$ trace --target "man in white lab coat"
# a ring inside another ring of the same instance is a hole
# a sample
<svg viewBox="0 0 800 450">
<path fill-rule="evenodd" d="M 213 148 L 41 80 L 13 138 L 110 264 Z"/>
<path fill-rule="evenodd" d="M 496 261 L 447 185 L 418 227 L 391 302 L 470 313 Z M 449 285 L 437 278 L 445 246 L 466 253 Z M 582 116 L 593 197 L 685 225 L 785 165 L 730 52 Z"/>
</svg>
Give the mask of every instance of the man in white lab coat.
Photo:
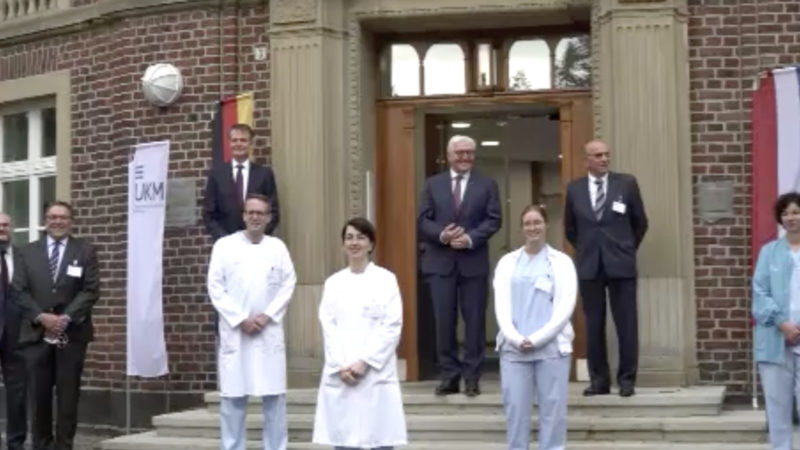
<svg viewBox="0 0 800 450">
<path fill-rule="evenodd" d="M 283 328 L 281 322 L 294 289 L 296 278 L 292 262 L 285 244 L 280 239 L 263 234 L 270 219 L 270 200 L 259 194 L 247 194 L 243 214 L 246 229 L 221 238 L 214 244 L 208 273 L 208 289 L 213 305 L 220 315 L 219 379 L 221 402 L 221 450 L 245 450 L 247 436 L 245 423 L 247 396 L 260 396 L 263 401 L 263 441 L 265 450 L 286 450 L 288 441 L 286 418 L 286 360 Z"/>
</svg>

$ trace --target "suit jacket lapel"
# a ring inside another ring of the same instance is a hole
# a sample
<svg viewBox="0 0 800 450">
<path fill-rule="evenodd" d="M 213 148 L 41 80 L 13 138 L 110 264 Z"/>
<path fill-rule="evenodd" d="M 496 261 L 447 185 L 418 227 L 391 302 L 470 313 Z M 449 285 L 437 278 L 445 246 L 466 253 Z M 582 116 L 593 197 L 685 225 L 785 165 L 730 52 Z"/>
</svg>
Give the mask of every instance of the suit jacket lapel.
<svg viewBox="0 0 800 450">
<path fill-rule="evenodd" d="M 246 190 L 247 193 L 253 192 L 257 192 L 257 188 L 256 190 L 255 187 L 258 183 L 257 176 L 258 178 L 258 172 L 257 165 L 251 161 L 249 165 L 249 171 Z"/>
<path fill-rule="evenodd" d="M 590 180 L 588 176 L 584 176 L 579 184 L 581 187 L 578 194 L 579 196 L 579 202 L 582 207 L 586 210 L 591 217 L 595 217 L 594 209 L 592 203 L 591 196 L 589 191 L 590 187 Z"/>
<path fill-rule="evenodd" d="M 450 175 L 450 171 L 448 168 L 447 171 L 443 173 L 440 182 L 441 183 L 439 189 L 444 193 L 444 197 L 446 200 L 447 207 L 446 211 L 451 215 L 449 216 L 454 218 L 458 215 L 454 205 L 452 187 L 452 181 Z"/>
<path fill-rule="evenodd" d="M 220 174 L 220 181 L 223 195 L 229 199 L 228 201 L 235 200 L 235 182 L 233 174 L 233 163 L 226 163 L 219 166 Z"/>
<path fill-rule="evenodd" d="M 608 213 L 612 211 L 613 203 L 621 199 L 619 181 L 614 173 L 609 172 L 608 177 L 608 184 L 607 191 L 606 204 L 604 216 Z"/>
<path fill-rule="evenodd" d="M 460 210 L 464 210 L 465 206 L 469 200 L 474 196 L 472 193 L 475 189 L 476 178 L 480 177 L 473 168 L 470 174 L 467 181 L 466 185 L 462 187 L 463 191 L 462 200 L 460 204 Z"/>
<path fill-rule="evenodd" d="M 52 275 L 50 272 L 49 265 L 50 250 L 47 244 L 47 237 L 45 236 L 39 240 L 38 260 L 36 262 L 42 272 L 46 274 L 46 278 L 50 284 L 51 288 L 54 283 Z M 15 271 L 19 268 L 15 267 Z"/>
</svg>

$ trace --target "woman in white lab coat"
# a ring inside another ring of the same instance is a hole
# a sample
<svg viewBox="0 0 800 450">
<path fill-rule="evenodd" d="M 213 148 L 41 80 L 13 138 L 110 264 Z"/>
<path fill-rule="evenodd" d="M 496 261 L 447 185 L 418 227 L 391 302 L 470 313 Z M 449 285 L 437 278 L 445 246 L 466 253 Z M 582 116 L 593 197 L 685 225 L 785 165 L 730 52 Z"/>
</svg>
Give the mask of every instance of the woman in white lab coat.
<svg viewBox="0 0 800 450">
<path fill-rule="evenodd" d="M 570 321 L 576 303 L 577 291 L 577 279 L 575 267 L 569 256 L 547 245 L 546 240 L 547 215 L 543 207 L 532 205 L 524 209 L 520 219 L 526 245 L 507 254 L 498 262 L 493 280 L 496 319 L 500 330 L 497 339 L 497 348 L 500 354 L 501 386 L 504 408 L 507 420 L 508 450 L 529 450 L 531 407 L 535 397 L 539 401 L 539 450 L 561 450 L 566 449 L 568 382 L 574 333 Z"/>
<path fill-rule="evenodd" d="M 319 314 L 324 340 L 325 361 L 318 396 L 313 435 L 313 443 L 332 446 L 336 449 L 388 449 L 407 443 L 405 419 L 397 370 L 396 348 L 399 342 L 402 324 L 402 302 L 395 274 L 370 262 L 370 256 L 375 244 L 375 231 L 371 223 L 363 218 L 355 218 L 348 221 L 342 230 L 342 239 L 348 267 L 330 276 L 325 282 Z"/>
</svg>

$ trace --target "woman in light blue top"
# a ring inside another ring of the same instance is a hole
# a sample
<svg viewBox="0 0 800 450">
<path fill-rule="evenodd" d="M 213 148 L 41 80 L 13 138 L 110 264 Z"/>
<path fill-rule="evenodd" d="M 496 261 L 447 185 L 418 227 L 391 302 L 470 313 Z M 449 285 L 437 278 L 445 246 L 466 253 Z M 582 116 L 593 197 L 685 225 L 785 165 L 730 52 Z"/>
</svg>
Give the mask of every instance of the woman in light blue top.
<svg viewBox="0 0 800 450">
<path fill-rule="evenodd" d="M 531 407 L 535 396 L 539 401 L 539 450 L 562 450 L 566 448 L 568 383 L 572 345 L 574 335 L 570 321 L 576 303 L 577 279 L 575 268 L 571 258 L 546 244 L 546 212 L 540 206 L 528 206 L 523 212 L 521 218 L 525 246 L 505 255 L 498 263 L 493 281 L 496 318 L 500 329 L 497 339 L 497 348 L 500 353 L 501 385 L 503 401 L 507 422 L 508 450 L 527 450 L 530 433 Z"/>
<path fill-rule="evenodd" d="M 756 323 L 754 338 L 754 358 L 757 363 L 765 395 L 770 444 L 773 450 L 792 450 L 792 418 L 793 396 L 798 399 L 797 408 L 800 413 L 800 341 L 800 193 L 791 192 L 779 196 L 774 208 L 775 219 L 786 231 L 784 236 L 765 244 L 760 251 L 753 279 L 753 297 L 752 310 Z"/>
</svg>

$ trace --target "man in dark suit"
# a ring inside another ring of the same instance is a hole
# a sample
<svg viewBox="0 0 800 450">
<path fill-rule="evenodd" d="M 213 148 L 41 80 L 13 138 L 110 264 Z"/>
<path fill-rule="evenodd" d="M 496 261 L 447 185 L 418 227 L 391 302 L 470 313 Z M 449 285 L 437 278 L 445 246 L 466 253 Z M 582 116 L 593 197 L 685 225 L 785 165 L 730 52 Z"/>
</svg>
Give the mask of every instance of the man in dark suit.
<svg viewBox="0 0 800 450">
<path fill-rule="evenodd" d="M 242 213 L 243 202 L 247 194 L 252 193 L 260 194 L 269 198 L 272 216 L 265 233 L 272 235 L 279 222 L 279 207 L 275 177 L 270 167 L 254 163 L 249 160 L 250 152 L 254 135 L 252 129 L 247 124 L 234 124 L 228 132 L 228 137 L 233 161 L 212 167 L 208 176 L 204 200 L 204 216 L 206 228 L 214 241 L 222 237 L 245 228 Z"/>
<path fill-rule="evenodd" d="M 487 278 L 490 271 L 487 241 L 501 226 L 501 209 L 496 181 L 473 170 L 476 144 L 468 136 L 453 136 L 448 143 L 447 154 L 450 169 L 426 180 L 418 218 L 418 229 L 422 251 L 421 269 L 427 280 L 432 299 L 436 329 L 436 344 L 441 383 L 436 389 L 437 396 L 460 392 L 460 378 L 465 380 L 465 394 L 472 397 L 480 394 L 479 381 L 485 349 L 485 315 L 487 296 Z M 465 325 L 463 361 L 459 360 L 456 336 L 457 310 L 459 306 Z"/>
<path fill-rule="evenodd" d="M 608 394 L 611 389 L 605 337 L 606 291 L 617 331 L 620 358 L 617 379 L 620 396 L 633 396 L 638 362 L 638 331 L 636 297 L 637 283 L 636 252 L 648 228 L 648 222 L 636 179 L 630 174 L 609 172 L 610 153 L 605 143 L 599 140 L 593 140 L 584 145 L 589 175 L 573 181 L 567 187 L 565 211 L 565 232 L 568 240 L 576 250 L 576 262 L 583 307 L 586 319 L 588 350 L 588 362 L 591 384 L 584 392 L 585 396 Z"/>
<path fill-rule="evenodd" d="M 46 207 L 45 216 L 46 236 L 22 248 L 14 271 L 13 284 L 22 317 L 20 340 L 25 355 L 32 397 L 32 438 L 34 450 L 72 450 L 77 423 L 77 413 L 82 371 L 88 343 L 93 339 L 92 309 L 99 296 L 98 262 L 95 249 L 86 241 L 71 235 L 73 215 L 72 207 L 67 202 L 55 201 Z M 52 429 L 52 392 L 54 386 L 56 391 L 57 404 L 55 438 Z"/>
<path fill-rule="evenodd" d="M 17 262 L 19 255 L 18 250 L 12 245 L 13 227 L 12 217 L 5 213 L 0 213 L 0 362 L 2 369 L 6 400 L 6 429 L 7 449 L 12 450 L 23 450 L 27 432 L 27 400 L 25 359 L 19 341 L 20 323 L 21 319 L 19 310 L 12 297 L 14 291 L 10 289 L 14 268 L 18 266 Z"/>
</svg>

